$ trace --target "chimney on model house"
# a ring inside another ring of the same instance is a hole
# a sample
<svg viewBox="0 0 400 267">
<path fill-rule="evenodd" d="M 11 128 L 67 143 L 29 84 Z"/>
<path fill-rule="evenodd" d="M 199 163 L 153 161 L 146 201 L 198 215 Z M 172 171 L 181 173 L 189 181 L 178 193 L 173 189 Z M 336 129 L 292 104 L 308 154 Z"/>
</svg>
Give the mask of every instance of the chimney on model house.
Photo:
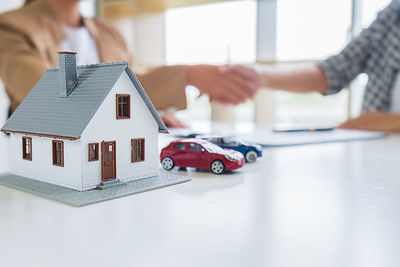
<svg viewBox="0 0 400 267">
<path fill-rule="evenodd" d="M 58 52 L 59 56 L 59 62 L 58 83 L 59 97 L 65 98 L 69 96 L 69 95 L 74 89 L 77 84 L 77 80 L 76 59 L 76 52 L 68 52 L 62 51 Z"/>
</svg>

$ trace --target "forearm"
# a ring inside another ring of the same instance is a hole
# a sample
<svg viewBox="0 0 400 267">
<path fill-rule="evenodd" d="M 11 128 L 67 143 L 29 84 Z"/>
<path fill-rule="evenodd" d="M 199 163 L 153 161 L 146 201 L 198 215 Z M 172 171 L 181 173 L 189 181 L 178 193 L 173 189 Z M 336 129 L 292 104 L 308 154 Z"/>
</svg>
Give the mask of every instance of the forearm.
<svg viewBox="0 0 400 267">
<path fill-rule="evenodd" d="M 321 69 L 317 66 L 313 64 L 308 66 L 299 67 L 292 69 L 288 70 L 267 68 L 260 70 L 260 74 L 262 86 L 267 88 L 276 89 L 297 93 L 301 93 L 316 92 L 325 93 L 328 88 L 328 82 L 324 74 Z"/>
<path fill-rule="evenodd" d="M 389 113 L 384 117 L 386 118 L 383 122 L 379 122 L 379 120 L 377 124 L 378 124 L 377 130 L 385 131 L 390 132 L 394 132 L 399 133 L 400 131 L 400 114 L 393 114 Z"/>
<path fill-rule="evenodd" d="M 350 119 L 342 124 L 338 126 L 338 128 L 347 129 L 369 130 L 372 131 L 396 132 L 400 132 L 400 114 L 389 113 L 383 112 L 367 112 L 356 118 Z"/>
<path fill-rule="evenodd" d="M 170 108 L 182 109 L 186 109 L 186 99 L 185 88 L 187 84 L 186 80 L 185 73 L 183 66 L 178 65 L 174 66 L 162 66 L 152 69 L 147 72 L 143 74 L 137 74 L 138 78 L 145 89 L 153 104 L 158 110 L 166 110 Z"/>
<path fill-rule="evenodd" d="M 185 78 L 186 86 L 187 86 L 191 85 L 196 87 L 200 87 L 201 85 L 202 80 L 206 79 L 209 77 L 204 77 L 204 73 L 211 71 L 212 72 L 216 72 L 217 68 L 218 67 L 214 65 L 198 64 L 196 65 L 183 65 L 183 69 L 185 74 Z"/>
<path fill-rule="evenodd" d="M 382 113 L 376 112 L 378 113 L 367 113 L 364 117 L 369 115 L 371 119 L 365 119 L 367 120 L 361 122 L 361 129 L 370 130 L 389 132 L 400 132 L 400 114 L 388 113 Z M 361 121 L 363 116 L 361 116 Z"/>
</svg>

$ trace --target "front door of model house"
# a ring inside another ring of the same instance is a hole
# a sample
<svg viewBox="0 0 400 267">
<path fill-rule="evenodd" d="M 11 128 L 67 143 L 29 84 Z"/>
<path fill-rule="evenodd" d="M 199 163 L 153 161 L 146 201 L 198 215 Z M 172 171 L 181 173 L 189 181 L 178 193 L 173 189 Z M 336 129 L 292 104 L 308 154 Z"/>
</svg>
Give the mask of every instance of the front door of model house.
<svg viewBox="0 0 400 267">
<path fill-rule="evenodd" d="M 106 181 L 111 180 L 116 178 L 116 150 L 115 152 L 116 142 L 114 141 L 111 141 L 107 142 L 102 142 L 102 181 Z"/>
</svg>

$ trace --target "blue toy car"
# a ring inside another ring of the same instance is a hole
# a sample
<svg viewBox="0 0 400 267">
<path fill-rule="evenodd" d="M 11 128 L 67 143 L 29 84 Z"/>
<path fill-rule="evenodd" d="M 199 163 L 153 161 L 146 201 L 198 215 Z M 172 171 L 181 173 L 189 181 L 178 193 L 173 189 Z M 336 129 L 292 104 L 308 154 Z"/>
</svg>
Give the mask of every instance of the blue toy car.
<svg viewBox="0 0 400 267">
<path fill-rule="evenodd" d="M 250 144 L 242 142 L 238 140 L 233 137 L 229 137 L 204 135 L 197 135 L 196 138 L 198 138 L 206 140 L 219 146 L 223 148 L 235 150 L 241 153 L 242 153 L 245 158 L 246 162 L 252 163 L 256 161 L 258 157 L 262 157 L 262 149 L 260 145 L 256 144 Z"/>
</svg>

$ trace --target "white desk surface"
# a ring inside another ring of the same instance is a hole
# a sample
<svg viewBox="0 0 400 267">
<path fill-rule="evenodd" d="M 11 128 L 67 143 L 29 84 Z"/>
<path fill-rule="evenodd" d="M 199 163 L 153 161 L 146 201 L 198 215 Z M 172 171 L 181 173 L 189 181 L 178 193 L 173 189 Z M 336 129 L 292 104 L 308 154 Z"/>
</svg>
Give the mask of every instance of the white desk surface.
<svg viewBox="0 0 400 267">
<path fill-rule="evenodd" d="M 5 187 L 0 186 L 0 266 L 68 266 L 132 266 L 195 267 L 276 266 L 339 267 L 400 266 L 400 136 L 392 136 L 384 140 L 364 141 L 266 149 L 261 160 L 232 174 L 217 176 L 205 172 L 177 171 L 180 175 L 188 175 L 193 178 L 191 182 L 168 188 L 122 198 L 81 208 L 76 208 Z M 2 135 L 0 139 L 0 171 L 7 170 L 7 139 Z"/>
</svg>

